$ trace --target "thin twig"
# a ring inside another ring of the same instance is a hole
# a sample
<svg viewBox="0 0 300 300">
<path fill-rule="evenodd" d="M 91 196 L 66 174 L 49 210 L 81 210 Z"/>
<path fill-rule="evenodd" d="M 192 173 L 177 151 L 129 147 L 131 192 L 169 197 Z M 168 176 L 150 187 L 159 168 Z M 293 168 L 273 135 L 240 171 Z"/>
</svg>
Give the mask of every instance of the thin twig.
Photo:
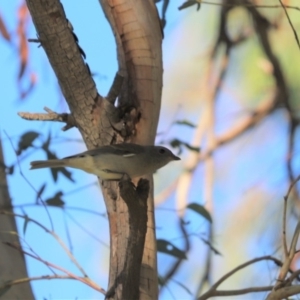
<svg viewBox="0 0 300 300">
<path fill-rule="evenodd" d="M 84 277 L 88 277 L 88 276 L 80 265 L 75 258 L 68 248 L 55 232 L 50 230 L 42 224 L 34 219 L 30 218 L 30 217 L 14 213 L 9 212 L 4 210 L 0 210 L 0 214 L 7 215 L 15 217 L 19 217 L 24 219 L 28 222 L 31 222 L 37 225 L 55 238 L 58 243 L 59 243 L 71 260 L 74 263 L 84 276 Z"/>
<path fill-rule="evenodd" d="M 222 296 L 234 296 L 252 293 L 263 292 L 272 290 L 273 286 L 262 286 L 260 287 L 254 287 L 242 289 L 234 290 L 225 290 L 213 291 L 212 293 L 208 294 L 206 294 L 206 293 L 198 298 L 198 300 L 203 300 L 207 299 L 211 297 Z"/>
<path fill-rule="evenodd" d="M 170 266 L 170 267 L 166 273 L 166 274 L 162 279 L 162 281 L 163 283 L 159 292 L 161 293 L 164 287 L 166 287 L 169 280 L 173 279 L 172 278 L 176 273 L 184 260 L 184 258 L 180 257 Z M 182 250 L 186 255 L 190 250 L 190 245 L 189 236 L 185 227 L 185 224 L 183 219 L 181 217 L 179 220 L 179 225 L 181 232 L 183 236 L 184 242 L 184 249 Z"/>
<path fill-rule="evenodd" d="M 219 3 L 215 2 L 201 1 L 201 4 L 205 4 L 217 6 L 233 7 L 236 6 L 248 7 L 263 8 L 271 9 L 280 8 L 283 6 L 281 5 L 259 5 L 247 3 L 241 4 L 230 3 L 224 4 Z M 300 11 L 300 7 L 297 6 L 283 5 L 285 9 L 292 9 Z"/>
<path fill-rule="evenodd" d="M 86 277 L 80 277 L 59 266 L 58 266 L 43 259 L 30 253 L 25 251 L 20 247 L 11 243 L 4 242 L 4 244 L 5 244 L 23 253 L 28 256 L 33 258 L 45 264 L 46 265 L 58 270 L 79 281 L 86 284 L 91 287 L 100 292 L 103 294 L 105 294 L 105 290 L 97 285 L 97 284 L 93 282 L 93 281 Z"/>
<path fill-rule="evenodd" d="M 284 257 L 287 258 L 288 256 L 288 252 L 286 236 L 286 223 L 287 207 L 287 197 L 284 197 L 284 202 L 283 219 L 283 234 L 282 238 L 284 253 Z"/>
<path fill-rule="evenodd" d="M 96 215 L 102 217 L 106 219 L 106 213 L 102 213 L 94 211 L 93 210 L 80 207 L 77 207 L 69 206 L 66 205 L 62 207 L 60 206 L 49 206 L 49 208 L 68 210 L 76 210 L 81 212 L 85 212 L 87 213 Z M 23 203 L 25 204 L 16 205 L 12 206 L 15 208 L 30 207 L 30 206 L 41 207 L 41 205 L 40 204 L 32 203 Z M 4 209 L 6 209 L 6 207 L 1 207 Z"/>
<path fill-rule="evenodd" d="M 296 183 L 300 180 L 300 174 L 290 185 L 287 193 L 284 197 L 284 203 L 283 220 L 283 245 L 285 258 L 288 258 L 289 254 L 287 247 L 286 234 L 286 224 L 287 206 L 287 202 L 291 192 Z"/>
<path fill-rule="evenodd" d="M 289 196 L 292 190 L 296 183 L 300 180 L 300 176 L 299 176 L 291 183 L 286 196 L 284 197 L 284 201 L 283 224 L 283 246 L 284 250 L 285 258 L 283 265 L 281 267 L 277 280 L 277 282 L 274 287 L 272 292 L 268 295 L 267 299 L 278 299 L 274 296 L 277 292 L 277 290 L 285 288 L 283 284 L 288 272 L 290 271 L 290 267 L 296 253 L 296 248 L 299 237 L 300 231 L 300 220 L 298 220 L 289 249 L 287 249 L 286 236 L 286 213 L 287 209 L 286 209 Z M 285 283 L 289 282 L 288 278 Z"/>
<path fill-rule="evenodd" d="M 2 285 L 0 286 L 0 290 L 3 290 L 9 287 L 11 287 L 15 285 L 33 281 L 38 280 L 42 280 L 49 279 L 47 280 L 54 279 L 71 279 L 75 280 L 76 278 L 70 276 L 62 275 L 40 275 L 42 276 L 29 277 L 21 278 L 14 280 L 7 281 Z"/>
<path fill-rule="evenodd" d="M 286 16 L 291 27 L 295 37 L 299 50 L 300 49 L 300 45 L 297 33 L 293 25 L 289 16 L 286 8 L 282 2 L 281 0 L 279 0 L 279 1 L 281 5 L 284 10 Z"/>
<path fill-rule="evenodd" d="M 252 264 L 265 260 L 269 260 L 273 261 L 276 265 L 282 266 L 284 264 L 279 260 L 271 256 L 264 256 L 262 257 L 258 257 L 240 265 L 229 272 L 219 279 L 216 283 L 212 285 L 210 289 L 198 298 L 198 300 L 202 300 L 207 299 L 210 297 L 217 296 L 228 296 L 239 295 L 249 293 L 251 292 L 268 291 L 272 290 L 273 286 L 263 287 L 249 288 L 238 290 L 229 290 L 227 291 L 217 290 L 218 286 L 219 286 L 226 280 L 233 275 L 238 271 Z"/>
<path fill-rule="evenodd" d="M 294 234 L 292 239 L 290 251 L 289 256 L 292 260 L 293 259 L 295 254 L 296 254 L 296 248 L 300 232 L 300 221 L 298 221 Z"/>
<path fill-rule="evenodd" d="M 259 257 L 251 260 L 240 265 L 229 272 L 219 279 L 219 280 L 211 287 L 215 289 L 231 276 L 237 272 L 238 271 L 252 264 L 265 260 L 270 260 L 274 262 L 275 262 L 276 265 L 282 265 L 282 262 L 276 258 L 271 256 L 262 256 L 264 257 Z"/>
<path fill-rule="evenodd" d="M 295 185 L 300 179 L 300 174 L 291 184 L 288 191 L 286 196 L 284 197 L 288 198 L 292 190 Z"/>
<path fill-rule="evenodd" d="M 26 181 L 28 185 L 32 188 L 34 192 L 38 195 L 38 191 L 35 188 L 23 173 L 19 159 L 19 157 L 15 148 L 14 147 L 13 143 L 7 132 L 4 129 L 4 132 L 8 139 L 10 143 L 12 148 L 14 151 L 16 155 L 18 167 L 19 167 L 19 171 L 24 180 Z M 48 209 L 46 204 L 45 203 L 42 199 L 40 195 L 38 199 L 41 201 L 41 202 L 44 208 L 49 219 L 50 225 L 53 232 L 54 230 L 54 226 Z"/>
<path fill-rule="evenodd" d="M 101 244 L 101 245 L 106 247 L 109 248 L 109 245 L 102 241 L 94 234 L 83 226 L 80 222 L 76 221 L 76 220 L 72 215 L 65 211 L 65 213 L 69 219 L 75 223 L 80 229 L 92 238 Z"/>
<path fill-rule="evenodd" d="M 288 253 L 288 257 L 285 260 L 281 268 L 277 281 L 277 283 L 274 288 L 275 289 L 284 281 L 287 274 L 290 268 L 291 263 L 294 258 L 296 251 L 296 247 L 298 240 L 300 232 L 300 221 L 298 221 L 292 240 L 290 248 Z"/>
</svg>

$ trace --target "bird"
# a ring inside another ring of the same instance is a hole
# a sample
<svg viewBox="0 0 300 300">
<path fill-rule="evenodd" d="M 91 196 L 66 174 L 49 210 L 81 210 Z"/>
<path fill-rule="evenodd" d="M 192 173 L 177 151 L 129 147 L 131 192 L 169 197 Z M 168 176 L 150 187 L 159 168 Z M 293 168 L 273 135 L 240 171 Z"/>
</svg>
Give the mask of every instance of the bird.
<svg viewBox="0 0 300 300">
<path fill-rule="evenodd" d="M 83 170 L 88 173 L 95 174 L 103 180 L 120 180 L 126 174 L 131 178 L 140 177 L 149 174 L 153 174 L 156 170 L 161 168 L 172 161 L 180 160 L 180 158 L 173 154 L 170 150 L 163 146 L 147 145 L 147 146 L 129 143 L 122 144 L 118 144 L 102 146 L 98 148 L 80 153 L 76 155 L 66 157 L 62 159 L 56 159 L 32 161 L 31 164 L 31 169 L 52 168 L 56 168 L 69 167 Z"/>
</svg>

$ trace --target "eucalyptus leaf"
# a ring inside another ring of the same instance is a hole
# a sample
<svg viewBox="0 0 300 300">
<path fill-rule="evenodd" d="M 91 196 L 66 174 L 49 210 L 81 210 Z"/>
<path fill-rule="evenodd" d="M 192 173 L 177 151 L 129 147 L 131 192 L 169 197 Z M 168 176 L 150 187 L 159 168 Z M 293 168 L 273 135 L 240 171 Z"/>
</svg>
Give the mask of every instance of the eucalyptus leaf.
<svg viewBox="0 0 300 300">
<path fill-rule="evenodd" d="M 200 148 L 195 146 L 193 146 L 187 143 L 176 138 L 172 140 L 171 139 L 170 145 L 174 148 L 179 148 L 180 152 L 179 155 L 182 151 L 182 146 L 186 147 L 187 148 L 192 151 L 198 152 L 198 153 L 200 152 Z"/>
<path fill-rule="evenodd" d="M 179 7 L 177 8 L 180 10 L 184 9 L 196 4 L 197 6 L 197 11 L 199 11 L 201 6 L 201 4 L 199 0 L 188 0 Z"/>
<path fill-rule="evenodd" d="M 25 133 L 24 133 L 21 137 L 18 144 L 17 155 L 20 155 L 23 151 L 32 146 L 34 140 L 40 135 L 38 132 L 33 131 L 29 131 Z"/>
<path fill-rule="evenodd" d="M 25 235 L 27 228 L 28 224 L 30 221 L 30 220 L 27 215 L 25 215 L 23 227 L 23 234 Z"/>
<path fill-rule="evenodd" d="M 65 203 L 62 199 L 63 193 L 64 192 L 60 191 L 56 193 L 53 197 L 48 199 L 45 201 L 48 205 L 53 206 L 61 207 L 65 205 Z"/>
<path fill-rule="evenodd" d="M 193 128 L 194 128 L 197 126 L 191 122 L 187 120 L 177 120 L 179 121 L 175 121 L 174 124 L 183 125 Z"/>
<path fill-rule="evenodd" d="M 210 214 L 206 209 L 205 207 L 199 204 L 195 203 L 192 203 L 186 206 L 188 207 L 186 208 L 190 209 L 199 214 L 211 223 L 212 223 L 212 219 Z"/>
<path fill-rule="evenodd" d="M 185 252 L 181 250 L 177 247 L 168 241 L 167 240 L 159 239 L 157 241 L 157 250 L 160 252 L 171 255 L 178 258 L 183 259 L 187 259 Z"/>
<path fill-rule="evenodd" d="M 64 167 L 60 167 L 58 168 L 52 168 L 50 169 L 54 182 L 57 182 L 59 172 L 60 173 L 61 173 L 72 182 L 76 182 L 75 181 L 72 177 L 72 173 L 65 168 Z M 49 150 L 44 149 L 46 153 L 47 157 L 48 160 L 53 159 L 58 159 L 58 158 L 55 153 L 54 153 Z"/>
<path fill-rule="evenodd" d="M 38 201 L 40 198 L 45 189 L 46 185 L 46 183 L 44 183 L 41 187 L 39 191 L 37 192 L 36 199 L 36 203 L 38 203 Z"/>
</svg>

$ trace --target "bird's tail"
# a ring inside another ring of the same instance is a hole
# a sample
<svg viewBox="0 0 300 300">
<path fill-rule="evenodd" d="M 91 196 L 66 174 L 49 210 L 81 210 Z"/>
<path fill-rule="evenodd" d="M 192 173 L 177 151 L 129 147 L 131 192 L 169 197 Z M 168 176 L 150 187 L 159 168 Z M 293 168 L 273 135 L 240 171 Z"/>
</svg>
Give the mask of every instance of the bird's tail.
<svg viewBox="0 0 300 300">
<path fill-rule="evenodd" d="M 57 160 L 55 159 L 53 160 L 35 161 L 31 162 L 31 167 L 30 169 L 50 168 L 57 168 L 66 166 L 64 161 L 62 160 Z"/>
</svg>

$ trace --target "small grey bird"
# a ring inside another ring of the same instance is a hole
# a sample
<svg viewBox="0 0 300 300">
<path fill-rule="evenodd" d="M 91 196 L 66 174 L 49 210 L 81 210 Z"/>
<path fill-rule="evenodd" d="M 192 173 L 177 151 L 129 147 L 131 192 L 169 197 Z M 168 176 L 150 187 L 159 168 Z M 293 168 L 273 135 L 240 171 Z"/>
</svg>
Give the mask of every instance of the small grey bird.
<svg viewBox="0 0 300 300">
<path fill-rule="evenodd" d="M 57 159 L 41 161 L 35 161 L 31 162 L 31 169 L 69 167 L 80 169 L 98 176 L 103 180 L 120 180 L 125 173 L 131 178 L 138 177 L 148 174 L 152 174 L 158 169 L 175 160 L 180 160 L 180 158 L 176 156 L 167 148 L 160 146 L 145 146 L 134 144 L 124 143 L 126 144 L 119 144 L 104 146 L 72 156 L 61 159 Z"/>
</svg>

